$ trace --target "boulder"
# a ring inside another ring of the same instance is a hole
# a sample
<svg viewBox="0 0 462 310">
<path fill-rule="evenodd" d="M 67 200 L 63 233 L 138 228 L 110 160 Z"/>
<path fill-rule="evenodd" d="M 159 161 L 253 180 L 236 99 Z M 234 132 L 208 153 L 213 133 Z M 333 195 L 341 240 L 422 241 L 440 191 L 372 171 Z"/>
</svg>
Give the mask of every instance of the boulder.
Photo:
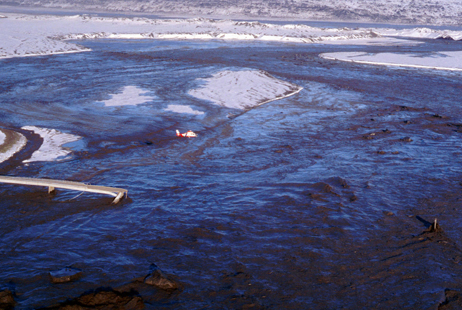
<svg viewBox="0 0 462 310">
<path fill-rule="evenodd" d="M 6 289 L 2 291 L 0 291 L 0 309 L 11 310 L 9 309 L 14 309 L 16 303 L 14 299 L 13 293 L 10 290 Z"/>
<path fill-rule="evenodd" d="M 151 264 L 150 268 L 150 272 L 144 279 L 144 283 L 151 285 L 163 290 L 174 290 L 179 288 L 179 285 L 174 281 L 168 278 L 155 264 Z"/>
<path fill-rule="evenodd" d="M 82 271 L 79 269 L 74 268 L 70 267 L 66 267 L 59 270 L 54 271 L 50 271 L 50 275 L 52 283 L 63 283 L 72 281 L 77 279 L 82 275 Z"/>
</svg>

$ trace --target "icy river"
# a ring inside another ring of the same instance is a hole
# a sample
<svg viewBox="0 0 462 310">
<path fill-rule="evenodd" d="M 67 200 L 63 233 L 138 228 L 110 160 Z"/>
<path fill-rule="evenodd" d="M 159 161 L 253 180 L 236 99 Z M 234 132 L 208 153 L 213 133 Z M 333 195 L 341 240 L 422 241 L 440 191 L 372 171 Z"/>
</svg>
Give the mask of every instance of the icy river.
<svg viewBox="0 0 462 310">
<path fill-rule="evenodd" d="M 426 56 L 436 52 L 462 51 L 461 41 L 419 40 L 419 44 L 358 45 L 350 44 L 336 45 L 208 40 L 123 40 L 99 39 L 78 41 L 90 52 L 0 60 L 0 126 L 27 136 L 27 146 L 0 166 L 3 175 L 69 180 L 128 189 L 128 198 L 113 206 L 109 196 L 60 190 L 50 196 L 44 188 L 0 184 L 2 224 L 0 228 L 0 288 L 13 292 L 17 310 L 56 306 L 100 287 L 133 296 L 148 309 L 317 309 L 406 308 L 422 309 L 444 307 L 462 293 L 461 213 L 462 141 L 462 72 L 359 64 L 322 58 L 319 54 L 344 52 L 383 53 L 403 52 Z M 52 129 L 76 138 L 64 146 L 68 152 L 55 160 L 27 160 L 45 142 L 27 126 Z M 151 264 L 156 264 L 163 273 L 179 285 L 175 290 L 163 290 L 139 281 L 149 273 Z M 67 267 L 81 271 L 79 278 L 67 283 L 52 283 L 49 273 Z M 197 138 L 178 138 L 174 130 L 196 132 Z M 426 231 L 436 217 L 441 228 L 435 232 Z"/>
</svg>

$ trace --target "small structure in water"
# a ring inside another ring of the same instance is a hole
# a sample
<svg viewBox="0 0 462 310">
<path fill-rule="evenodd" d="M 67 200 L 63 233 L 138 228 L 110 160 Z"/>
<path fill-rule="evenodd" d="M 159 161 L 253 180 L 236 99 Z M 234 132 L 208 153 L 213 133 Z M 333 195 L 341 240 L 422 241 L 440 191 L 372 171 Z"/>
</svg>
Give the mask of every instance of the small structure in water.
<svg viewBox="0 0 462 310">
<path fill-rule="evenodd" d="M 179 130 L 176 130 L 176 135 L 179 137 L 185 137 L 189 138 L 193 137 L 197 137 L 197 134 L 190 130 L 189 130 L 185 133 L 180 133 Z"/>
<path fill-rule="evenodd" d="M 88 185 L 83 183 L 77 182 L 57 180 L 20 177 L 0 176 L 0 183 L 5 183 L 22 185 L 43 186 L 48 187 L 48 192 L 50 193 L 55 191 L 55 188 L 61 188 L 85 192 L 91 192 L 95 193 L 106 194 L 115 197 L 112 204 L 117 204 L 120 200 L 126 196 L 128 191 L 126 189 L 110 187 L 94 185 Z"/>
</svg>

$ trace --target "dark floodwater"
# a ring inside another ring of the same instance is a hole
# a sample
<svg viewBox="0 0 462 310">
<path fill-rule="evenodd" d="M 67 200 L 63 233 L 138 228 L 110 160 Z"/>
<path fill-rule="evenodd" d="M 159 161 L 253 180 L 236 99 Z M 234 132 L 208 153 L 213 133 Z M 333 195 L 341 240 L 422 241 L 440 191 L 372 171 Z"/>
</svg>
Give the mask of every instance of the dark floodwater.
<svg viewBox="0 0 462 310">
<path fill-rule="evenodd" d="M 461 50 L 461 42 L 430 42 L 414 47 L 389 47 L 258 44 L 211 41 L 80 41 L 94 50 L 90 53 L 0 60 L 0 111 L 2 127 L 15 129 L 28 125 L 52 128 L 84 137 L 70 160 L 1 166 L 3 175 L 62 179 L 126 188 L 130 197 L 114 207 L 105 196 L 62 191 L 50 197 L 44 189 L 0 185 L 2 224 L 0 230 L 0 288 L 13 290 L 19 310 L 53 305 L 101 286 L 118 288 L 146 275 L 152 262 L 183 286 L 172 294 L 163 294 L 153 288 L 137 287 L 147 308 L 209 309 L 408 308 L 433 308 L 445 302 L 445 288 L 460 292 L 460 207 L 462 164 L 462 73 L 359 65 L 323 60 L 317 54 L 336 51 L 412 51 Z M 198 79 L 226 69 L 243 69 L 262 69 L 276 77 L 300 85 L 305 89 L 291 97 L 263 105 L 244 113 L 222 108 L 186 95 L 188 90 L 199 85 Z M 139 86 L 156 98 L 140 106 L 104 107 L 101 102 L 126 86 Z M 79 280 L 64 284 L 52 284 L 47 273 L 70 265 L 84 272 Z M 164 111 L 169 104 L 187 105 L 206 114 L 195 116 Z M 444 236 L 419 235 L 436 216 L 444 230 Z M 183 131 L 192 129 L 200 136 L 195 139 L 177 139 L 173 132 L 177 128 Z"/>
</svg>

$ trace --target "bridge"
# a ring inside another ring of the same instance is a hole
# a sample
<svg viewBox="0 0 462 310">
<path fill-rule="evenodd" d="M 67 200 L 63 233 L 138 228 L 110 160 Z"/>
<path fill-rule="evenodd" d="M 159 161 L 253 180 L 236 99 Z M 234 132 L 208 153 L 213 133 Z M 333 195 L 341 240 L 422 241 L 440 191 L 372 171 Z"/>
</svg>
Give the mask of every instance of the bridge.
<svg viewBox="0 0 462 310">
<path fill-rule="evenodd" d="M 69 181 L 46 179 L 30 178 L 22 177 L 0 176 L 0 182 L 3 183 L 23 185 L 41 186 L 48 187 L 48 192 L 51 193 L 56 190 L 54 188 L 60 188 L 72 190 L 105 194 L 115 197 L 112 203 L 117 204 L 125 196 L 127 196 L 128 190 L 120 188 L 102 186 L 94 185 L 88 185 L 84 183 Z"/>
</svg>

